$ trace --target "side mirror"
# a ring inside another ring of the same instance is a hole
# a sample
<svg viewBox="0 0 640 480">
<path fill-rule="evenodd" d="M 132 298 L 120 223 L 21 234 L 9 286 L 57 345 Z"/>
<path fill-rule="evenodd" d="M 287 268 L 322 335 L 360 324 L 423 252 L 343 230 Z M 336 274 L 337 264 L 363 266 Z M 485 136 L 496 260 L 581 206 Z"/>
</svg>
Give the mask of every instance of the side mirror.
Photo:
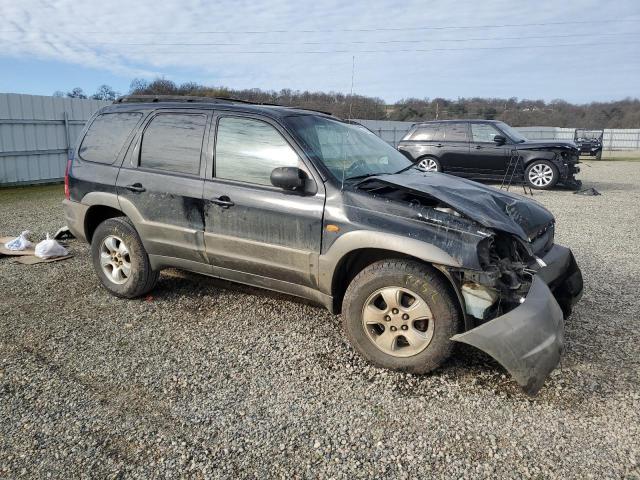
<svg viewBox="0 0 640 480">
<path fill-rule="evenodd" d="M 501 145 L 505 144 L 507 139 L 506 138 L 505 136 L 501 135 L 495 135 L 493 139 L 496 144 Z"/>
<path fill-rule="evenodd" d="M 301 189 L 305 186 L 307 177 L 306 173 L 298 167 L 278 167 L 273 170 L 270 176 L 270 180 L 273 186 L 291 191 Z"/>
</svg>

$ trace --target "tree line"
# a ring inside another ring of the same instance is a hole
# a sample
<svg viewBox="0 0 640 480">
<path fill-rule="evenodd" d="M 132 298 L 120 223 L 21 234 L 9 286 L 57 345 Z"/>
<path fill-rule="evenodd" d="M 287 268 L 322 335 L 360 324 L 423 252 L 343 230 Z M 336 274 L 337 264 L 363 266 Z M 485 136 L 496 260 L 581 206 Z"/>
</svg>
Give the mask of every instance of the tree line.
<svg viewBox="0 0 640 480">
<path fill-rule="evenodd" d="M 136 78 L 131 83 L 129 94 L 162 95 L 183 95 L 233 98 L 258 103 L 283 105 L 327 112 L 342 118 L 409 121 L 413 122 L 440 119 L 466 118 L 500 120 L 515 126 L 541 126 L 603 128 L 640 128 L 640 100 L 636 98 L 607 102 L 593 102 L 586 104 L 574 104 L 561 100 L 546 101 L 511 98 L 459 98 L 455 100 L 439 98 L 407 98 L 390 105 L 385 103 L 381 98 L 332 92 L 315 92 L 284 89 L 277 91 L 256 89 L 234 89 L 226 87 L 212 87 L 190 82 L 179 84 L 167 79 L 159 78 L 151 81 Z M 91 98 L 101 100 L 113 100 L 120 94 L 107 85 L 102 85 L 95 94 L 88 96 L 78 87 L 66 93 L 57 92 L 53 95 L 75 98 Z"/>
</svg>

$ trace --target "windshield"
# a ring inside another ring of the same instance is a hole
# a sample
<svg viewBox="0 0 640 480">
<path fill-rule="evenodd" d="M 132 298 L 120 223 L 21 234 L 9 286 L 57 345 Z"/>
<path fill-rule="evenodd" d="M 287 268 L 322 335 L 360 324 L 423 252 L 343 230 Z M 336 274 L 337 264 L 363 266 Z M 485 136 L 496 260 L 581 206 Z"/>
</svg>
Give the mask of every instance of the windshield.
<svg viewBox="0 0 640 480">
<path fill-rule="evenodd" d="M 287 117 L 285 121 L 310 156 L 324 164 L 334 177 L 339 181 L 347 181 L 380 174 L 395 173 L 413 166 L 411 162 L 403 155 L 373 133 L 361 125 L 349 124 L 312 115 L 298 115 Z"/>
<path fill-rule="evenodd" d="M 516 143 L 522 143 L 528 140 L 514 128 L 502 122 L 497 122 L 498 127 L 509 137 Z"/>
</svg>

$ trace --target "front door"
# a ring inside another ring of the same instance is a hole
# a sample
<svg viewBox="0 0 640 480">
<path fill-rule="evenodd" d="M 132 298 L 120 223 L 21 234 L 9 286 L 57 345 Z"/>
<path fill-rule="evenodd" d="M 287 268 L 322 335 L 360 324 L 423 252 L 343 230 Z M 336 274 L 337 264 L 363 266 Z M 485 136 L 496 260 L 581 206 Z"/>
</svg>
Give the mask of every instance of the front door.
<svg viewBox="0 0 640 480">
<path fill-rule="evenodd" d="M 497 135 L 505 135 L 491 124 L 485 123 L 475 123 L 471 122 L 471 129 L 472 140 L 470 146 L 469 158 L 473 172 L 478 173 L 484 176 L 490 176 L 494 177 L 504 175 L 509 158 L 510 146 L 505 144 L 501 145 L 495 143 L 494 138 Z"/>
<path fill-rule="evenodd" d="M 315 173 L 302 159 L 302 154 L 284 131 L 275 122 L 255 116 L 220 113 L 215 119 L 210 134 L 215 138 L 213 169 L 208 169 L 204 187 L 205 229 L 204 239 L 207 257 L 219 275 L 228 278 L 239 278 L 238 274 L 251 275 L 251 283 L 260 284 L 261 279 L 271 279 L 311 287 L 317 286 L 317 260 L 321 249 L 322 221 L 325 197 L 323 183 L 314 180 L 315 192 L 300 193 L 288 192 L 271 185 L 270 176 L 275 167 L 300 167 L 313 180 Z"/>
<path fill-rule="evenodd" d="M 163 111 L 152 116 L 141 133 L 137 137 L 120 170 L 116 184 L 121 207 L 133 222 L 149 254 L 177 258 L 206 263 L 203 241 L 204 222 L 202 192 L 204 183 L 202 176 L 205 162 L 201 160 L 206 127 L 209 113 L 189 111 Z"/>
</svg>

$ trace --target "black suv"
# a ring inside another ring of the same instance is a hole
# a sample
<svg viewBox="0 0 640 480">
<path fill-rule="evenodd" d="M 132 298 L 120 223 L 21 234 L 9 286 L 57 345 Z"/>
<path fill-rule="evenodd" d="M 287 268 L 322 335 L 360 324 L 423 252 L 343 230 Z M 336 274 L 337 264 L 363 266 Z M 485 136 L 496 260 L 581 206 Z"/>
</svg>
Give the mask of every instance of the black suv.
<svg viewBox="0 0 640 480">
<path fill-rule="evenodd" d="M 604 129 L 597 130 L 575 129 L 574 134 L 574 142 L 578 147 L 580 155 L 585 155 L 594 156 L 599 161 L 602 157 L 603 143 Z"/>
<path fill-rule="evenodd" d="M 534 189 L 549 189 L 559 184 L 572 188 L 580 188 L 581 182 L 575 179 L 575 174 L 579 172 L 579 153 L 574 143 L 559 141 L 530 141 L 504 122 L 484 120 L 446 120 L 421 123 L 414 125 L 397 146 L 400 151 L 426 171 L 440 171 L 476 180 L 502 181 L 511 160 L 520 157 L 525 180 Z"/>
<path fill-rule="evenodd" d="M 182 99 L 126 97 L 97 112 L 84 131 L 67 169 L 64 209 L 69 228 L 80 239 L 90 242 L 94 268 L 103 286 L 117 297 L 134 298 L 152 290 L 162 268 L 178 268 L 311 299 L 343 317 L 344 330 L 351 343 L 366 358 L 379 366 L 418 373 L 434 370 L 450 355 L 455 340 L 476 346 L 494 356 L 529 393 L 535 393 L 559 360 L 563 343 L 563 320 L 582 292 L 582 276 L 570 250 L 554 243 L 554 217 L 532 200 L 443 174 L 419 171 L 408 159 L 368 130 L 321 113 L 284 107 L 247 104 L 227 99 Z"/>
</svg>

